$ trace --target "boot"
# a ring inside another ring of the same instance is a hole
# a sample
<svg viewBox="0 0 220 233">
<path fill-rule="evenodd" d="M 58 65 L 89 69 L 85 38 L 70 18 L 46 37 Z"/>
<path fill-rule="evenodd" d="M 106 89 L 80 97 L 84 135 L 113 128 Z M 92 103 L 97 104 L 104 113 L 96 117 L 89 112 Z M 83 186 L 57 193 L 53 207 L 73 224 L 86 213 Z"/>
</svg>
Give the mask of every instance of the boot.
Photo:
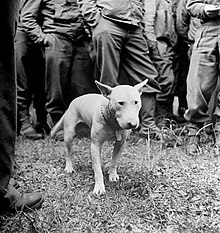
<svg viewBox="0 0 220 233">
<path fill-rule="evenodd" d="M 7 212 L 14 212 L 22 210 L 25 211 L 32 211 L 41 208 L 42 204 L 44 201 L 44 200 L 41 193 L 26 193 L 22 195 L 12 186 L 9 184 L 7 188 L 6 192 L 3 199 L 5 200 L 1 206 L 2 209 Z"/>
<path fill-rule="evenodd" d="M 26 138 L 28 139 L 35 140 L 44 138 L 44 135 L 41 133 L 37 133 L 35 129 L 33 127 L 30 122 L 26 123 L 28 122 L 24 123 L 24 121 L 21 125 L 20 135 L 21 135 Z"/>
<path fill-rule="evenodd" d="M 173 103 L 169 101 L 166 102 L 158 101 L 156 103 L 156 111 L 155 115 L 156 121 L 157 126 L 161 129 L 164 128 L 170 128 L 171 122 L 173 118 L 173 113 L 172 109 L 173 107 Z"/>
<path fill-rule="evenodd" d="M 154 93 L 149 93 L 151 94 L 145 93 L 144 92 L 141 96 L 142 103 L 142 107 L 140 111 L 141 125 L 139 132 L 139 135 L 140 137 L 149 138 L 149 136 L 153 139 L 160 140 L 160 130 L 156 125 L 155 120 L 155 116 L 156 98 L 156 94 Z"/>
<path fill-rule="evenodd" d="M 25 109 L 21 110 L 18 111 L 18 112 L 20 123 L 20 135 L 21 135 L 26 138 L 34 140 L 41 139 L 45 136 L 44 135 L 40 133 L 37 133 L 35 129 L 33 127 L 30 121 L 29 112 Z"/>
</svg>

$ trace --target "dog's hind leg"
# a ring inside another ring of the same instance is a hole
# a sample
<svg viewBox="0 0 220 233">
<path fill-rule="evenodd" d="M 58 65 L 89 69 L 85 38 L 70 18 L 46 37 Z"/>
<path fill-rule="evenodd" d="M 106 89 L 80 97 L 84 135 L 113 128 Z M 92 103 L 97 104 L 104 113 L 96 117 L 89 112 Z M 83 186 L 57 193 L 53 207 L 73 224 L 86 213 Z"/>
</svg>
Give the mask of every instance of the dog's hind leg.
<svg viewBox="0 0 220 233">
<path fill-rule="evenodd" d="M 72 153 L 72 147 L 73 139 L 76 133 L 75 128 L 77 122 L 70 121 L 65 121 L 64 124 L 64 141 L 66 145 L 66 162 L 65 171 L 68 173 L 72 173 L 74 170 L 72 164 L 72 159 L 71 161 Z M 66 123 L 68 122 L 68 124 Z"/>
</svg>

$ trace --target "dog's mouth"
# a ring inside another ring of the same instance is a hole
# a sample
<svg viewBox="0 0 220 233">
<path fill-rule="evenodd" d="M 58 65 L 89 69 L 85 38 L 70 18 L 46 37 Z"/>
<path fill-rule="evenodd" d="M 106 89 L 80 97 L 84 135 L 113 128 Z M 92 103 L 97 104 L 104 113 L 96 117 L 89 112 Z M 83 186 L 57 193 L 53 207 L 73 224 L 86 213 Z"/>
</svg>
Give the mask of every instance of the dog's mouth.
<svg viewBox="0 0 220 233">
<path fill-rule="evenodd" d="M 127 129 L 137 129 L 139 125 L 138 123 L 133 123 L 129 122 L 129 123 L 124 124 L 122 128 Z"/>
</svg>

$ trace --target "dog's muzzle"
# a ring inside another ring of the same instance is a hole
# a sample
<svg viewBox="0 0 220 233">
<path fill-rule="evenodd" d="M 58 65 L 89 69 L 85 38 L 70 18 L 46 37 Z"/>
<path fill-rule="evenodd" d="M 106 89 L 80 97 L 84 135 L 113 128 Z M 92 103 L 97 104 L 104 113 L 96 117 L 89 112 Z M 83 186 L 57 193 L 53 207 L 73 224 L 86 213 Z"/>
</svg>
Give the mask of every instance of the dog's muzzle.
<svg viewBox="0 0 220 233">
<path fill-rule="evenodd" d="M 124 128 L 127 129 L 137 129 L 139 125 L 138 121 L 137 123 L 132 123 L 130 122 L 126 124 Z"/>
</svg>

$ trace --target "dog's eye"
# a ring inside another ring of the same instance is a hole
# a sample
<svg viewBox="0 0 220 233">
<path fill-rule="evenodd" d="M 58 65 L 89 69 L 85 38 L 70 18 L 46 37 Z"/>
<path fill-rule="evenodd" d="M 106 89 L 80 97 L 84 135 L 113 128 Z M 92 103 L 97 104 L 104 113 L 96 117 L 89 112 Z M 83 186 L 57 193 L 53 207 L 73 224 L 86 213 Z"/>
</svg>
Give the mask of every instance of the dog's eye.
<svg viewBox="0 0 220 233">
<path fill-rule="evenodd" d="M 123 106 L 124 104 L 124 102 L 119 102 L 118 101 L 119 105 Z"/>
<path fill-rule="evenodd" d="M 138 103 L 138 101 L 133 102 L 135 103 L 136 106 Z"/>
</svg>

